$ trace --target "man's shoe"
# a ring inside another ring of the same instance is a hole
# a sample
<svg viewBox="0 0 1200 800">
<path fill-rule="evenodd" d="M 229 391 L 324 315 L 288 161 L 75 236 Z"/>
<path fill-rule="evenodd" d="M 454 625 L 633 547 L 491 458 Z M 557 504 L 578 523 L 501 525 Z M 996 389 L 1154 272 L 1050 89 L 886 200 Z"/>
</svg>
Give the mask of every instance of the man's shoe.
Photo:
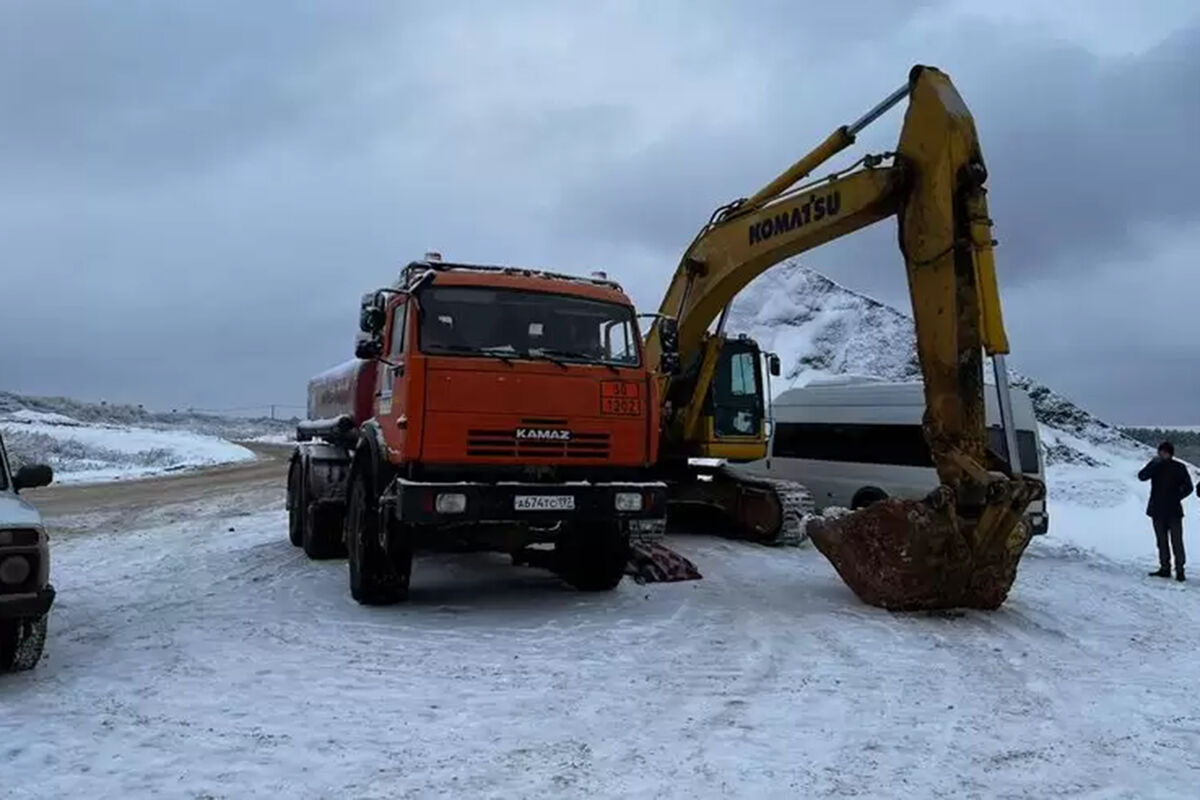
<svg viewBox="0 0 1200 800">
<path fill-rule="evenodd" d="M 1186 581 L 1184 569 L 1181 567 L 1176 569 L 1176 579 L 1178 582 L 1182 582 Z"/>
<path fill-rule="evenodd" d="M 1149 572 L 1149 576 L 1154 577 L 1169 578 L 1171 574 L 1168 567 L 1163 567 L 1158 570 L 1150 573 Z"/>
</svg>

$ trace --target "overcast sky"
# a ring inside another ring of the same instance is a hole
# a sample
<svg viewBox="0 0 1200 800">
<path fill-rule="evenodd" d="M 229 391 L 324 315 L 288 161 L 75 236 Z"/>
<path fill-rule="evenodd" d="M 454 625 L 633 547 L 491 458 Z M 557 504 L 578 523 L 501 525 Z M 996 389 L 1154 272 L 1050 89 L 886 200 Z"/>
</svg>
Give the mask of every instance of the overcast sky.
<svg viewBox="0 0 1200 800">
<path fill-rule="evenodd" d="M 853 119 L 903 82 L 912 63 L 929 63 L 949 71 L 975 115 L 988 162 L 1001 280 L 1016 366 L 1115 422 L 1200 423 L 1200 8 L 1194 0 L 808 3 L 787 2 L 278 2 L 131 0 L 79 3 L 7 0 L 0 5 L 0 287 L 5 332 L 0 354 L 0 388 L 173 408 L 302 404 L 306 377 L 351 355 L 360 293 L 391 280 L 402 264 L 433 248 L 454 260 L 539 266 L 580 273 L 601 267 L 623 282 L 643 308 L 654 308 L 684 246 L 716 205 L 752 192 L 840 124 Z M 908 308 L 892 221 L 803 258 L 845 285 Z M 891 147 L 901 122 L 893 112 L 860 139 L 863 150 Z"/>
</svg>

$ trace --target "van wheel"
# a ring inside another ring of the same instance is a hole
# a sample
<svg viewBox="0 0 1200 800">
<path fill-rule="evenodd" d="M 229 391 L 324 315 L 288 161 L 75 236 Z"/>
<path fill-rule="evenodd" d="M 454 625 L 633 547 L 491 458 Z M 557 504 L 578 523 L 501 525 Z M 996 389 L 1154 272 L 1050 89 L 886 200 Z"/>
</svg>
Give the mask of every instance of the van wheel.
<svg viewBox="0 0 1200 800">
<path fill-rule="evenodd" d="M 851 510 L 858 510 L 869 506 L 880 501 L 887 499 L 887 494 L 880 489 L 872 487 L 868 487 L 859 490 L 855 495 L 852 501 Z"/>
<path fill-rule="evenodd" d="M 561 540 L 557 543 L 554 551 L 558 575 L 571 586 L 582 591 L 608 591 L 613 589 L 621 582 L 629 556 L 629 540 L 623 526 L 618 522 L 580 523 L 569 526 Z"/>
</svg>

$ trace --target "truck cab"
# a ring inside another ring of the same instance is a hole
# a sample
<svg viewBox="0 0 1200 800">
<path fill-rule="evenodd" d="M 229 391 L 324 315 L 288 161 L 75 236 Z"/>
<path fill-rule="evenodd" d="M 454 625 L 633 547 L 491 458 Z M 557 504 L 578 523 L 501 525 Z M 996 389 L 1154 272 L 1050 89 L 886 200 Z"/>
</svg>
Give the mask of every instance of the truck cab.
<svg viewBox="0 0 1200 800">
<path fill-rule="evenodd" d="M 407 477 L 450 477 L 459 481 L 476 473 L 587 478 L 635 475 L 648 469 L 657 458 L 657 403 L 651 373 L 644 365 L 634 306 L 617 285 L 601 279 L 581 279 L 523 270 L 440 265 L 435 269 L 410 275 L 411 289 L 404 292 L 384 292 L 366 300 L 384 324 L 367 332 L 368 352 L 379 351 L 379 377 L 372 418 L 379 427 L 390 462 L 403 468 Z"/>
<path fill-rule="evenodd" d="M 326 554 L 348 553 L 352 594 L 362 603 L 388 603 L 405 597 L 414 550 L 490 550 L 510 553 L 516 562 L 549 566 L 577 589 L 614 589 L 625 569 L 630 530 L 666 519 L 666 486 L 653 477 L 659 439 L 659 404 L 653 366 L 646 363 L 633 304 L 617 284 L 599 276 L 585 278 L 529 269 L 446 263 L 430 259 L 408 265 L 395 284 L 362 297 L 355 360 L 314 378 L 309 387 L 309 421 L 301 425 L 299 445 L 289 485 L 289 508 L 293 508 L 293 542 Z"/>
<path fill-rule="evenodd" d="M 40 661 L 46 635 L 46 619 L 56 593 L 49 582 L 49 551 L 47 535 L 42 519 L 36 508 L 19 495 L 20 490 L 49 485 L 53 472 L 45 465 L 26 465 L 13 473 L 2 438 L 0 438 L 0 673 L 31 669 Z"/>
</svg>

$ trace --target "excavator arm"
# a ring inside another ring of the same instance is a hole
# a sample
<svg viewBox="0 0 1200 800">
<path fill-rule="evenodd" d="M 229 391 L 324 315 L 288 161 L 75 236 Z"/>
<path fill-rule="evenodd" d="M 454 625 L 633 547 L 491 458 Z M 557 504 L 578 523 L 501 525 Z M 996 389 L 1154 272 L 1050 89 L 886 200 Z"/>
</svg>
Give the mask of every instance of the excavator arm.
<svg viewBox="0 0 1200 800">
<path fill-rule="evenodd" d="M 891 500 L 834 521 L 809 526 L 814 541 L 863 600 L 891 608 L 966 606 L 994 607 L 1004 600 L 1029 535 L 1022 520 L 1026 505 L 1045 490 L 1040 483 L 1021 476 L 1015 466 L 1007 476 L 987 471 L 983 355 L 994 357 L 1012 464 L 1017 459 L 1003 356 L 1009 352 L 1001 312 L 984 184 L 987 174 L 972 117 L 948 76 L 934 68 L 918 66 L 911 71 L 908 82 L 858 121 L 841 128 L 756 194 L 719 209 L 687 248 L 658 313 L 677 322 L 679 359 L 689 367 L 682 376 L 659 375 L 661 396 L 669 400 L 661 452 L 668 458 L 697 454 L 722 455 L 721 443 L 701 421 L 724 343 L 723 314 L 736 294 L 758 275 L 783 260 L 893 216 L 897 217 L 900 249 L 905 263 L 926 400 L 925 433 L 942 486 L 920 505 Z M 831 157 L 851 145 L 862 129 L 905 98 L 910 100 L 895 153 L 865 157 L 849 169 L 809 184 L 800 183 Z M 662 347 L 657 324 L 647 335 L 648 357 L 656 364 Z M 756 433 L 759 454 L 766 452 L 765 431 Z"/>
</svg>

